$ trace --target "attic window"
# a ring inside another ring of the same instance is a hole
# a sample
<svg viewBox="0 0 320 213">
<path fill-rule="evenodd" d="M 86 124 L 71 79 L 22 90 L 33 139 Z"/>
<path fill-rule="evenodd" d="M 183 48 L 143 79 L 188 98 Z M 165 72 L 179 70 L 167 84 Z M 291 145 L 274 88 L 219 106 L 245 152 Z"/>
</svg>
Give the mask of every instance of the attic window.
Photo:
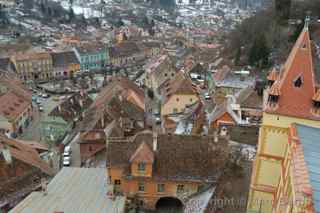
<svg viewBox="0 0 320 213">
<path fill-rule="evenodd" d="M 303 80 L 302 82 L 302 77 L 301 76 L 297 78 L 294 82 L 294 86 L 299 88 L 300 87 L 302 86 Z"/>
</svg>

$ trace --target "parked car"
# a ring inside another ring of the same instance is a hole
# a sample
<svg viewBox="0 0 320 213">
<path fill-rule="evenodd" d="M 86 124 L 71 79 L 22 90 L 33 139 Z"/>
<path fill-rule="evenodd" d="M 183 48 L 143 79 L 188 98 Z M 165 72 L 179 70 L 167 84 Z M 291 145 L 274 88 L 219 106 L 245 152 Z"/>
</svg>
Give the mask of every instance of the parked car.
<svg viewBox="0 0 320 213">
<path fill-rule="evenodd" d="M 70 156 L 64 156 L 63 161 L 63 166 L 70 166 Z"/>
<path fill-rule="evenodd" d="M 37 99 L 37 97 L 36 96 L 32 96 L 32 101 L 36 101 Z"/>
<path fill-rule="evenodd" d="M 36 99 L 36 104 L 40 105 L 42 103 L 40 99 L 38 99 L 40 98 Z"/>
<path fill-rule="evenodd" d="M 44 111 L 44 108 L 41 106 L 39 106 L 39 111 L 42 112 Z"/>
<path fill-rule="evenodd" d="M 63 156 L 70 156 L 71 152 L 71 148 L 69 145 L 65 147 L 64 150 Z"/>
</svg>

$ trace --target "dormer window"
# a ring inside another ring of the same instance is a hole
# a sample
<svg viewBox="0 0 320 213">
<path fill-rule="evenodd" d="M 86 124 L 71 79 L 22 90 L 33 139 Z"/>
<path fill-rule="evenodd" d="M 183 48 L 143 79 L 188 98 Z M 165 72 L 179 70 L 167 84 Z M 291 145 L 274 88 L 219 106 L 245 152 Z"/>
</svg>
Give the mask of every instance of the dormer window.
<svg viewBox="0 0 320 213">
<path fill-rule="evenodd" d="M 303 83 L 302 78 L 300 75 L 294 82 L 294 86 L 298 88 L 301 87 Z"/>
<path fill-rule="evenodd" d="M 142 173 L 146 172 L 145 171 L 145 163 L 144 162 L 140 162 L 138 165 L 138 171 Z"/>
</svg>

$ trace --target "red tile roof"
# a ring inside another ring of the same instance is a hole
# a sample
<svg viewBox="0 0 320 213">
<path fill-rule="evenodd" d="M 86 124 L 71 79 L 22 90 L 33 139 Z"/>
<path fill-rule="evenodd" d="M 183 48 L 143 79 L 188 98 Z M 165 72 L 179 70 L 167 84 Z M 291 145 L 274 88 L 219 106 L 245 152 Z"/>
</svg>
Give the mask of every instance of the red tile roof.
<svg viewBox="0 0 320 213">
<path fill-rule="evenodd" d="M 268 80 L 272 81 L 276 81 L 278 79 L 279 75 L 279 74 L 275 68 L 269 73 L 269 74 L 267 78 Z"/>
<path fill-rule="evenodd" d="M 316 120 L 320 120 L 320 117 L 312 113 L 312 99 L 316 91 L 315 86 L 315 80 L 311 49 L 311 45 L 308 28 L 306 26 L 300 35 L 289 56 L 286 62 L 282 71 L 282 76 L 277 80 L 275 84 L 280 84 L 271 89 L 272 93 L 280 95 L 278 102 L 277 107 L 272 107 L 267 104 L 264 110 L 269 113 L 278 114 L 282 115 L 295 117 Z M 302 80 L 302 85 L 299 87 L 295 87 L 294 82 L 300 77 Z"/>
<path fill-rule="evenodd" d="M 0 97 L 0 115 L 2 115 L 8 119 L 10 120 L 14 120 L 22 113 L 31 105 L 31 103 L 26 101 L 22 98 L 16 95 L 14 92 L 11 91 L 1 96 Z"/>
<path fill-rule="evenodd" d="M 12 157 L 27 164 L 37 168 L 39 169 L 46 174 L 51 175 L 55 174 L 54 173 L 54 169 L 50 168 L 48 164 L 41 159 L 37 151 L 31 146 L 27 145 L 16 140 L 10 139 L 3 135 L 0 135 L 0 150 L 4 149 L 6 147 L 8 148 L 10 153 Z"/>
</svg>

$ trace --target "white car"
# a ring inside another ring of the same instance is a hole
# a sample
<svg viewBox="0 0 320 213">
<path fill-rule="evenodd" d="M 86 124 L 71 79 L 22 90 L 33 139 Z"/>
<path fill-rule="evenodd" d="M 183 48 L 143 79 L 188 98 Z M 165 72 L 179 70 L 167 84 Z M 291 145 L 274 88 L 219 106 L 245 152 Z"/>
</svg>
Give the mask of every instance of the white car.
<svg viewBox="0 0 320 213">
<path fill-rule="evenodd" d="M 44 108 L 41 106 L 39 106 L 39 111 L 42 112 L 44 111 Z"/>
<path fill-rule="evenodd" d="M 70 157 L 69 156 L 65 156 L 63 159 L 63 166 L 70 166 Z"/>
<path fill-rule="evenodd" d="M 66 146 L 64 150 L 63 156 L 70 156 L 71 152 L 71 147 L 70 146 Z"/>
</svg>

